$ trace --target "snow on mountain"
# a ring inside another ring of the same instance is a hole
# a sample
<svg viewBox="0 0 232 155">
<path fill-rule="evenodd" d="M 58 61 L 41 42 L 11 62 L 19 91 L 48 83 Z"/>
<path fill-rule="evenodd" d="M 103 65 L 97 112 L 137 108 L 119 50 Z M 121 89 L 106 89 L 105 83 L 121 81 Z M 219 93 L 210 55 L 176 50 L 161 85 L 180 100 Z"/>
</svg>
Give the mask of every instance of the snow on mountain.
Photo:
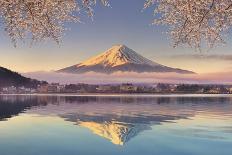
<svg viewBox="0 0 232 155">
<path fill-rule="evenodd" d="M 72 73 L 76 73 L 81 74 L 79 73 L 94 72 L 105 73 L 107 74 L 119 71 L 124 72 L 135 72 L 139 73 L 144 72 L 173 72 L 187 74 L 193 73 L 193 72 L 185 70 L 174 68 L 167 67 L 152 61 L 142 56 L 124 45 L 116 45 L 111 48 L 105 52 L 95 57 L 89 59 L 79 64 L 59 70 L 58 72 Z"/>
<path fill-rule="evenodd" d="M 129 63 L 140 64 L 145 64 L 155 66 L 160 65 L 138 54 L 134 51 L 130 49 L 124 45 L 116 45 L 114 46 L 105 52 L 82 63 L 76 66 L 79 66 L 77 67 L 84 66 L 88 66 L 101 64 L 104 66 L 109 66 L 113 67 Z"/>
<path fill-rule="evenodd" d="M 135 137 L 140 133 L 146 130 L 152 129 L 151 128 L 149 125 L 145 124 L 129 124 L 122 122 L 112 121 L 99 123 L 97 122 L 85 122 L 79 121 L 76 123 L 80 126 L 85 127 L 89 129 L 94 133 L 111 141 L 113 144 L 118 145 L 125 145 L 128 141 L 134 137 Z"/>
</svg>

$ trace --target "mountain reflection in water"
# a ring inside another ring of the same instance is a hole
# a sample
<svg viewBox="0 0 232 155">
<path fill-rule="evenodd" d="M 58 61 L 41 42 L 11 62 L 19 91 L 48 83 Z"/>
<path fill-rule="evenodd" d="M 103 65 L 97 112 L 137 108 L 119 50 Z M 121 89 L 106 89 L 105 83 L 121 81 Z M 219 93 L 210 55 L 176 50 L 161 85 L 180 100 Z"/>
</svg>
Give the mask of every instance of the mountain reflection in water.
<svg viewBox="0 0 232 155">
<path fill-rule="evenodd" d="M 136 136 L 146 130 L 151 130 L 154 125 L 162 125 L 162 123 L 174 123 L 178 120 L 183 119 L 190 119 L 196 115 L 204 114 L 204 116 L 215 117 L 223 116 L 224 118 L 229 117 L 231 118 L 232 102 L 232 97 L 154 97 L 133 97 L 129 96 L 119 97 L 100 97 L 60 96 L 0 96 L 0 121 L 6 121 L 11 118 L 23 113 L 30 114 L 34 114 L 40 116 L 55 116 L 82 127 L 87 128 L 95 134 L 110 140 L 114 144 L 119 145 L 123 145 Z M 230 126 L 224 130 L 232 129 Z"/>
</svg>

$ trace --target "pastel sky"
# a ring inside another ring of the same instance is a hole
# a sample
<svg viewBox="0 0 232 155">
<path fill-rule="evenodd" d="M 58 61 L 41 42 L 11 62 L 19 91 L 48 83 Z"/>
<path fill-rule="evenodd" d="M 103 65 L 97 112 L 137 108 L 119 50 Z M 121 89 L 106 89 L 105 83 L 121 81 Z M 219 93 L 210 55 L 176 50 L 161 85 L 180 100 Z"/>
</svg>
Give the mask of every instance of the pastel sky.
<svg viewBox="0 0 232 155">
<path fill-rule="evenodd" d="M 95 10 L 94 20 L 88 19 L 84 13 L 80 14 L 83 23 L 75 23 L 67 24 L 67 27 L 71 29 L 66 32 L 61 45 L 57 45 L 53 42 L 46 42 L 40 43 L 31 47 L 26 43 L 20 43 L 17 48 L 14 48 L 5 32 L 1 28 L 0 35 L 2 36 L 0 39 L 0 65 L 11 69 L 20 72 L 45 71 L 55 70 L 76 64 L 90 57 L 98 54 L 106 50 L 115 44 L 124 44 L 137 52 L 150 59 L 167 66 L 191 70 L 200 73 L 223 72 L 232 71 L 232 45 L 229 39 L 227 44 L 223 46 L 207 52 L 200 53 L 188 48 L 180 47 L 173 49 L 170 41 L 165 33 L 166 28 L 164 27 L 151 25 L 153 17 L 153 9 L 151 8 L 142 11 L 144 0 L 111 0 L 111 7 L 104 7 L 98 4 Z"/>
</svg>

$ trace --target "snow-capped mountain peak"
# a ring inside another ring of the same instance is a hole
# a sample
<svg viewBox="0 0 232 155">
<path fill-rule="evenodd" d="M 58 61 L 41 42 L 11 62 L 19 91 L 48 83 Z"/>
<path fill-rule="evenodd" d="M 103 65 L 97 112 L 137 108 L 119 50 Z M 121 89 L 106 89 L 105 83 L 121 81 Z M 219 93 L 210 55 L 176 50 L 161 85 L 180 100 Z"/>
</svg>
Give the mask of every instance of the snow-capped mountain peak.
<svg viewBox="0 0 232 155">
<path fill-rule="evenodd" d="M 83 66 L 87 66 L 100 65 L 114 67 L 119 66 L 125 64 L 139 64 L 156 66 L 160 64 L 158 64 L 136 53 L 136 52 L 124 45 L 116 45 L 114 46 L 105 52 L 99 55 L 81 63 L 76 66 L 78 67 Z"/>
<path fill-rule="evenodd" d="M 59 70 L 57 71 L 60 72 L 79 74 L 89 72 L 95 72 L 109 74 L 116 72 L 135 72 L 139 73 L 148 72 L 173 72 L 177 73 L 188 74 L 193 73 L 193 72 L 176 68 L 173 68 L 162 65 L 152 61 L 144 57 L 137 53 L 133 50 L 124 45 L 116 45 L 99 55 L 89 59 L 81 63 Z"/>
</svg>

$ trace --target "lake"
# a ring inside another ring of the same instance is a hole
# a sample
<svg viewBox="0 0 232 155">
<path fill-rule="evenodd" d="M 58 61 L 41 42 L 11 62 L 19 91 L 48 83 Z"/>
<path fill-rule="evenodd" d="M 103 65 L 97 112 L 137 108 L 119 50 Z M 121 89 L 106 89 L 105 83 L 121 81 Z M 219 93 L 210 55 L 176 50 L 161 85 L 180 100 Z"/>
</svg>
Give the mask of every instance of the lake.
<svg viewBox="0 0 232 155">
<path fill-rule="evenodd" d="M 143 95 L 139 96 L 133 95 L 112 95 L 106 96 L 102 95 L 96 96 L 92 95 L 80 96 L 67 96 L 63 95 L 49 96 L 43 95 L 39 96 L 21 95 L 2 95 L 0 98 L 0 155 L 232 155 L 232 96 L 228 95 L 180 95 L 176 96 L 168 95 L 161 96 L 157 95 Z"/>
</svg>

